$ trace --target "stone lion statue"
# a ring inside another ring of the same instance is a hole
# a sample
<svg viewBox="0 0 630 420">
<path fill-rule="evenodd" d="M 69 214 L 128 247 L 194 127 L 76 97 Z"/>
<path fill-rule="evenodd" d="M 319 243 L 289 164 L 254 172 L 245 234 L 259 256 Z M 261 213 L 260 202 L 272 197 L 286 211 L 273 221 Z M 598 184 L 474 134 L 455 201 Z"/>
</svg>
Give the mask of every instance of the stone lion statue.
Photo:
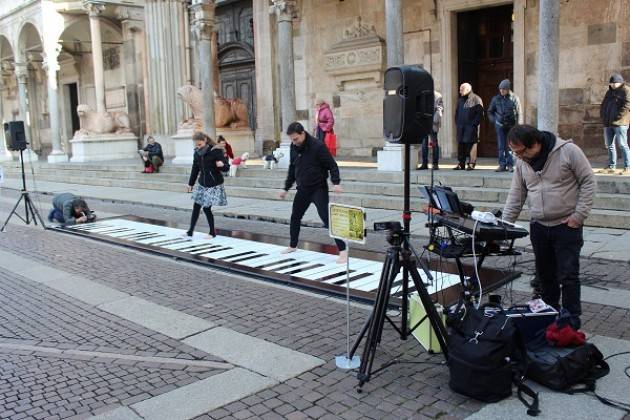
<svg viewBox="0 0 630 420">
<path fill-rule="evenodd" d="M 96 134 L 126 134 L 131 133 L 129 115 L 125 112 L 120 111 L 110 112 L 100 112 L 94 111 L 89 105 L 83 104 L 77 105 L 77 111 L 80 121 L 80 130 L 77 131 L 77 134 L 85 135 Z"/>
<path fill-rule="evenodd" d="M 220 128 L 228 127 L 237 128 L 248 127 L 248 111 L 247 106 L 241 99 L 227 99 L 216 95 L 215 92 L 214 97 L 215 127 Z M 201 90 L 195 86 L 188 84 L 181 87 L 177 90 L 177 94 L 180 99 L 189 106 L 193 113 L 193 117 L 183 122 L 180 126 L 182 128 L 193 128 L 197 129 L 202 126 L 203 114 L 203 98 Z"/>
</svg>

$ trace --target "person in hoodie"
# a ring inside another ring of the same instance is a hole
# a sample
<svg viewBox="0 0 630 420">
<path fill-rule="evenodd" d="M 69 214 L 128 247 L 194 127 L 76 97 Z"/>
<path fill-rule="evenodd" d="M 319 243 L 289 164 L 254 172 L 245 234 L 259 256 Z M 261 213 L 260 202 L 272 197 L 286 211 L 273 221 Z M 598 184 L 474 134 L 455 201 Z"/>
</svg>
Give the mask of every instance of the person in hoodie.
<svg viewBox="0 0 630 420">
<path fill-rule="evenodd" d="M 503 220 L 512 223 L 516 221 L 527 199 L 530 216 L 530 239 L 534 250 L 536 271 L 542 299 L 548 304 L 558 309 L 565 308 L 571 315 L 571 324 L 575 330 L 580 328 L 580 318 L 581 313 L 579 267 L 580 251 L 583 245 L 583 225 L 591 210 L 596 186 L 595 177 L 589 162 L 582 150 L 572 142 L 560 139 L 550 132 L 542 131 L 528 125 L 517 125 L 508 132 L 508 144 L 517 159 L 510 189 L 503 212 Z"/>
<path fill-rule="evenodd" d="M 604 127 L 604 131 L 605 143 L 608 150 L 608 166 L 601 172 L 606 173 L 615 173 L 616 169 L 617 154 L 615 142 L 618 144 L 623 154 L 624 162 L 624 168 L 620 174 L 630 174 L 630 149 L 628 145 L 628 130 L 630 123 L 630 87 L 627 86 L 623 78 L 620 74 L 613 74 L 609 80 L 609 88 L 605 95 L 600 109 L 600 113 Z"/>
<path fill-rule="evenodd" d="M 279 199 L 284 199 L 295 182 L 297 186 L 297 191 L 293 201 L 292 212 L 290 222 L 290 245 L 283 253 L 291 253 L 297 251 L 301 221 L 311 203 L 315 204 L 319 216 L 323 223 L 325 228 L 328 228 L 329 220 L 328 210 L 329 194 L 327 178 L 329 173 L 333 187 L 333 193 L 341 193 L 340 176 L 338 165 L 324 144 L 309 134 L 299 122 L 292 122 L 287 129 L 287 134 L 290 138 L 292 143 L 290 150 L 290 163 L 284 189 L 278 193 Z M 347 263 L 348 254 L 344 242 L 338 239 L 334 239 L 340 253 L 336 263 Z"/>
<path fill-rule="evenodd" d="M 323 99 L 318 99 L 316 102 L 316 119 L 315 121 L 316 125 L 315 136 L 319 141 L 324 142 L 325 137 L 327 133 L 333 132 L 334 122 L 334 117 L 329 105 Z"/>
<path fill-rule="evenodd" d="M 498 167 L 494 172 L 513 172 L 513 158 L 507 143 L 507 135 L 511 128 L 520 122 L 522 115 L 521 104 L 519 98 L 511 90 L 511 82 L 507 78 L 499 83 L 499 94 L 492 98 L 488 110 L 488 117 L 490 121 L 495 127 L 497 138 L 498 160 Z"/>
<path fill-rule="evenodd" d="M 185 234 L 191 238 L 202 208 L 206 216 L 209 227 L 209 233 L 206 238 L 210 239 L 216 237 L 212 206 L 227 206 L 227 199 L 224 184 L 223 172 L 229 171 L 229 163 L 224 149 L 218 145 L 209 136 L 199 131 L 192 136 L 195 143 L 195 149 L 192 168 L 187 187 L 187 192 L 191 193 L 194 201 L 189 230 Z"/>
<path fill-rule="evenodd" d="M 472 91 L 472 86 L 468 83 L 464 83 L 459 87 L 460 97 L 458 100 L 455 117 L 456 122 L 458 149 L 458 165 L 453 169 L 458 170 L 471 170 L 475 169 L 476 161 L 476 156 L 471 155 L 472 147 L 477 144 L 479 137 L 479 127 L 484 111 L 482 99 Z M 466 160 L 470 157 L 470 163 L 466 167 Z"/>
</svg>

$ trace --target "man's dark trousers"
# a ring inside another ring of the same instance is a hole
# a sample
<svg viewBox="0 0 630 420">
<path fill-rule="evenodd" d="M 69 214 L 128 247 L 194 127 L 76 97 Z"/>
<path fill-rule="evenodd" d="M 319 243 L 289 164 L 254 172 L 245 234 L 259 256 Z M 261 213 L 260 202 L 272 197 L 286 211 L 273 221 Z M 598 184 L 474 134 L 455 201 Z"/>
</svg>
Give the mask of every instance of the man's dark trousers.
<svg viewBox="0 0 630 420">
<path fill-rule="evenodd" d="M 327 186 L 313 189 L 298 189 L 294 198 L 290 226 L 290 247 L 296 248 L 298 244 L 301 221 L 310 204 L 314 203 L 320 218 L 324 224 L 325 229 L 329 226 L 328 206 L 329 202 L 329 196 Z M 334 239 L 339 251 L 345 250 L 345 243 L 338 239 Z"/>
<path fill-rule="evenodd" d="M 439 156 L 438 133 L 433 131 L 430 135 L 424 137 L 423 139 L 421 148 L 422 158 L 421 162 L 424 165 L 428 164 L 429 143 L 430 141 L 433 143 L 432 152 L 432 165 L 438 165 L 439 161 Z"/>
<path fill-rule="evenodd" d="M 507 143 L 507 135 L 511 127 L 500 126 L 495 124 L 495 128 L 497 137 L 498 161 L 500 167 L 513 167 L 514 163 L 512 155 L 509 147 Z"/>
<path fill-rule="evenodd" d="M 548 304 L 559 310 L 560 297 L 562 293 L 562 307 L 571 313 L 573 325 L 576 329 L 580 327 L 579 318 L 581 312 L 579 271 L 580 263 L 580 251 L 583 245 L 583 228 L 574 229 L 565 224 L 549 227 L 532 221 L 530 225 L 530 236 L 535 256 L 536 271 L 540 281 L 541 297 Z"/>
</svg>

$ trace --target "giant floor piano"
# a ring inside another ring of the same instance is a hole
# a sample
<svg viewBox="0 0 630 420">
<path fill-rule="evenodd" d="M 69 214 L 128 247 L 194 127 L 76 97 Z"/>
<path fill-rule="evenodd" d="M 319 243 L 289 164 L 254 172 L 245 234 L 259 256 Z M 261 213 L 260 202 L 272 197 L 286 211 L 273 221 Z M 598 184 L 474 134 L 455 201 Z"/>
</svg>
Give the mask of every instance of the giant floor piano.
<svg viewBox="0 0 630 420">
<path fill-rule="evenodd" d="M 360 256 L 350 258 L 348 277 L 345 264 L 336 264 L 337 255 L 321 251 L 331 251 L 336 248 L 306 242 L 306 248 L 289 254 L 280 253 L 286 248 L 286 239 L 263 235 L 256 235 L 241 231 L 220 231 L 216 238 L 206 240 L 205 235 L 196 233 L 192 239 L 182 237 L 183 230 L 168 226 L 166 222 L 130 216 L 120 216 L 87 224 L 55 227 L 59 231 L 91 238 L 162 255 L 173 257 L 263 279 L 335 295 L 345 295 L 346 280 L 349 276 L 351 297 L 358 300 L 372 301 L 379 284 L 384 254 L 369 252 L 359 252 Z M 442 271 L 431 271 L 433 281 L 422 273 L 430 294 L 438 293 L 444 303 L 455 301 L 459 294 L 460 277 L 456 265 L 444 261 L 440 267 Z M 486 284 L 483 290 L 491 290 L 516 277 L 518 273 L 484 269 L 482 276 Z M 403 274 L 399 273 L 394 286 L 400 288 Z"/>
</svg>

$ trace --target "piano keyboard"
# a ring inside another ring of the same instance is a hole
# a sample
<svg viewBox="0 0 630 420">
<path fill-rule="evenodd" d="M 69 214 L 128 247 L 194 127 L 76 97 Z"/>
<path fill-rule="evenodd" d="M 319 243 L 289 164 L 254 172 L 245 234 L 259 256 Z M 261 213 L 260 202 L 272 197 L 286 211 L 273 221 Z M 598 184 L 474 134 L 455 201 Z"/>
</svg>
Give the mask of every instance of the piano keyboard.
<svg viewBox="0 0 630 420">
<path fill-rule="evenodd" d="M 126 219 L 121 217 L 85 224 L 57 228 L 65 231 L 138 247 L 167 255 L 204 262 L 237 271 L 288 283 L 297 283 L 303 287 L 310 287 L 335 293 L 345 293 L 346 281 L 349 276 L 351 294 L 355 297 L 372 299 L 379 285 L 383 262 L 357 258 L 350 258 L 348 275 L 346 272 L 346 264 L 337 264 L 335 255 L 300 249 L 295 252 L 287 254 L 280 253 L 287 247 L 262 242 L 220 235 L 212 239 L 206 239 L 205 234 L 195 233 L 193 238 L 183 237 L 184 230 Z M 434 280 L 429 282 L 421 271 L 422 278 L 426 281 L 427 291 L 432 294 L 459 284 L 459 275 L 432 271 Z M 394 283 L 393 296 L 401 291 L 402 269 Z M 410 279 L 410 289 L 414 288 Z"/>
</svg>

